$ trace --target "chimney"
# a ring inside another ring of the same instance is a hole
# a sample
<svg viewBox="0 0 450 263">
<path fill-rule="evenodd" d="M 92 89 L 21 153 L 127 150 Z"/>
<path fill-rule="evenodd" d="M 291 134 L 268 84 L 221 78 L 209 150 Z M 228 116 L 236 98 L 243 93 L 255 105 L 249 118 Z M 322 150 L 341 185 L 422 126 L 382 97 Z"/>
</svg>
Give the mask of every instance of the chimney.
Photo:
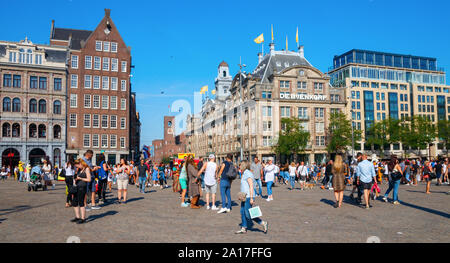
<svg viewBox="0 0 450 263">
<path fill-rule="evenodd" d="M 274 43 L 270 43 L 269 45 L 270 49 L 270 55 L 274 55 L 275 51 L 275 47 Z"/>
<path fill-rule="evenodd" d="M 258 55 L 258 64 L 261 63 L 261 62 L 263 58 L 263 56 L 261 52 L 259 52 Z"/>
<path fill-rule="evenodd" d="M 105 7 L 105 16 L 109 18 L 110 17 L 111 9 L 106 9 Z"/>
<path fill-rule="evenodd" d="M 304 58 L 304 46 L 302 45 L 303 46 L 299 46 L 298 52 L 299 52 L 301 58 Z"/>
</svg>

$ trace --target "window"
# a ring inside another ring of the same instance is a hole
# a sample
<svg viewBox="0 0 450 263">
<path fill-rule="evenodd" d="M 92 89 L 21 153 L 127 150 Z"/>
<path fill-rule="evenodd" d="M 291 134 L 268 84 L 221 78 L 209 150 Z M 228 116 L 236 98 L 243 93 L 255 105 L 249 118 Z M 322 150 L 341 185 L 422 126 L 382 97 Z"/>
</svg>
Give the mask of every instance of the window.
<svg viewBox="0 0 450 263">
<path fill-rule="evenodd" d="M 127 99 L 123 98 L 121 100 L 121 110 L 126 110 L 126 100 Z"/>
<path fill-rule="evenodd" d="M 322 122 L 317 122 L 315 125 L 315 129 L 316 133 L 323 133 L 324 131 L 324 123 Z"/>
<path fill-rule="evenodd" d="M 70 114 L 69 123 L 70 127 L 75 127 L 76 129 L 77 125 L 77 114 Z"/>
<path fill-rule="evenodd" d="M 92 122 L 92 126 L 93 128 L 97 128 L 101 127 L 99 125 L 99 115 L 97 114 L 93 114 L 92 119 L 93 119 Z"/>
<path fill-rule="evenodd" d="M 103 65 L 102 70 L 107 71 L 109 71 L 109 68 L 110 58 L 106 57 L 103 57 Z"/>
<path fill-rule="evenodd" d="M 105 41 L 104 43 L 103 41 L 103 51 L 106 52 L 110 52 L 110 42 Z"/>
<path fill-rule="evenodd" d="M 2 137 L 11 137 L 11 125 L 8 123 L 4 123 L 2 126 Z"/>
<path fill-rule="evenodd" d="M 122 129 L 126 129 L 126 118 L 121 118 L 120 121 L 120 128 Z"/>
<path fill-rule="evenodd" d="M 30 103 L 29 106 L 29 112 L 32 113 L 37 113 L 37 100 L 35 99 L 31 99 L 29 103 Z"/>
<path fill-rule="evenodd" d="M 115 77 L 111 77 L 111 90 L 117 90 L 118 88 L 118 82 L 117 84 L 118 79 Z"/>
<path fill-rule="evenodd" d="M 93 89 L 100 89 L 100 76 L 94 76 L 93 79 Z"/>
<path fill-rule="evenodd" d="M 117 135 L 110 135 L 110 148 L 116 148 L 117 146 Z"/>
<path fill-rule="evenodd" d="M 316 142 L 316 146 L 325 146 L 325 136 L 316 136 L 315 140 Z"/>
<path fill-rule="evenodd" d="M 84 114 L 84 120 L 83 124 L 85 128 L 89 128 L 91 125 L 91 115 L 89 114 Z"/>
<path fill-rule="evenodd" d="M 13 87 L 16 88 L 21 88 L 21 75 L 14 75 L 13 78 Z"/>
<path fill-rule="evenodd" d="M 55 102 L 54 100 L 53 107 L 53 113 L 59 115 L 61 114 L 61 101 L 57 100 Z"/>
<path fill-rule="evenodd" d="M 17 52 L 11 52 L 10 50 L 9 55 L 9 62 L 11 62 L 16 63 L 17 59 Z"/>
<path fill-rule="evenodd" d="M 96 41 L 96 46 L 95 44 L 96 51 L 102 51 L 102 42 L 100 41 Z"/>
<path fill-rule="evenodd" d="M 117 50 L 118 46 L 116 42 L 111 42 L 111 52 L 116 53 L 117 53 Z"/>
<path fill-rule="evenodd" d="M 100 70 L 101 66 L 101 58 L 96 56 L 94 58 L 94 70 Z"/>
<path fill-rule="evenodd" d="M 101 127 L 104 128 L 108 128 L 108 115 L 102 115 L 101 123 Z"/>
<path fill-rule="evenodd" d="M 307 87 L 307 83 L 305 82 L 297 82 L 297 89 L 306 89 Z"/>
<path fill-rule="evenodd" d="M 97 148 L 99 147 L 99 136 L 98 134 L 94 134 L 92 137 L 92 147 Z"/>
<path fill-rule="evenodd" d="M 85 69 L 92 69 L 92 56 L 85 56 Z"/>
<path fill-rule="evenodd" d="M 54 90 L 57 91 L 61 91 L 62 89 L 62 79 L 60 78 L 54 78 Z"/>
<path fill-rule="evenodd" d="M 100 95 L 93 95 L 93 108 L 98 109 L 100 108 Z"/>
<path fill-rule="evenodd" d="M 323 83 L 314 83 L 314 90 L 319 91 L 323 91 Z"/>
<path fill-rule="evenodd" d="M 30 89 L 37 89 L 38 87 L 38 77 L 34 76 L 30 76 Z"/>
<path fill-rule="evenodd" d="M 14 98 L 12 102 L 12 112 L 20 112 L 21 110 L 21 103 L 19 98 Z"/>
<path fill-rule="evenodd" d="M 109 103 L 109 96 L 104 96 L 103 94 L 102 99 L 102 109 L 108 109 Z"/>
<path fill-rule="evenodd" d="M 290 88 L 290 82 L 288 81 L 280 81 L 280 88 L 286 88 L 286 89 Z"/>
<path fill-rule="evenodd" d="M 111 96 L 111 109 L 116 110 L 117 110 L 117 96 Z"/>
<path fill-rule="evenodd" d="M 263 141 L 262 143 L 264 147 L 267 147 L 272 146 L 272 137 L 270 136 L 263 136 Z"/>
<path fill-rule="evenodd" d="M 122 61 L 121 64 L 121 72 L 127 72 L 127 62 L 126 61 Z"/>
<path fill-rule="evenodd" d="M 61 126 L 57 125 L 56 124 L 53 128 L 53 138 L 56 139 L 61 139 Z"/>
<path fill-rule="evenodd" d="M 77 88 L 78 86 L 78 75 L 71 75 L 71 88 Z"/>
<path fill-rule="evenodd" d="M 11 87 L 12 85 L 11 74 L 3 74 L 3 87 Z"/>
<path fill-rule="evenodd" d="M 38 138 L 46 138 L 46 126 L 44 124 L 40 124 L 38 127 Z"/>
<path fill-rule="evenodd" d="M 127 91 L 127 81 L 125 80 L 121 80 L 121 91 Z"/>
<path fill-rule="evenodd" d="M 109 77 L 105 76 L 103 76 L 102 79 L 102 89 L 104 90 L 108 90 L 109 88 Z"/>
<path fill-rule="evenodd" d="M 272 122 L 270 121 L 263 121 L 263 131 L 265 132 L 272 131 Z"/>
<path fill-rule="evenodd" d="M 90 147 L 90 134 L 84 134 L 83 137 L 83 147 Z"/>
<path fill-rule="evenodd" d="M 47 88 L 47 78 L 45 77 L 39 77 L 39 89 L 44 90 L 48 89 Z"/>
<path fill-rule="evenodd" d="M 108 135 L 104 134 L 102 134 L 101 137 L 101 147 L 103 148 L 107 148 L 108 146 Z"/>
<path fill-rule="evenodd" d="M 39 109 L 38 108 L 39 112 L 40 113 L 46 113 L 46 101 L 42 99 L 40 99 L 38 104 L 39 106 L 38 105 Z"/>
<path fill-rule="evenodd" d="M 323 118 L 324 116 L 324 108 L 315 108 L 315 117 L 318 118 Z"/>
<path fill-rule="evenodd" d="M 291 111 L 290 107 L 288 107 L 282 106 L 281 109 L 281 117 L 285 117 L 289 118 L 290 116 L 290 109 Z"/>
<path fill-rule="evenodd" d="M 263 117 L 271 117 L 272 115 L 272 107 L 270 106 L 262 106 L 262 113 Z"/>
<path fill-rule="evenodd" d="M 112 58 L 111 61 L 111 71 L 117 72 L 118 70 L 118 59 L 116 58 Z"/>
<path fill-rule="evenodd" d="M 305 107 L 299 107 L 298 110 L 298 118 L 303 119 L 307 119 L 308 117 L 308 109 Z"/>
<path fill-rule="evenodd" d="M 89 89 L 91 88 L 92 78 L 93 77 L 89 75 L 85 75 L 84 86 L 84 88 Z"/>
<path fill-rule="evenodd" d="M 262 91 L 262 98 L 267 99 L 273 98 L 272 97 L 272 92 L 270 91 Z"/>
<path fill-rule="evenodd" d="M 84 108 L 91 108 L 91 95 L 87 94 L 85 94 L 84 97 Z"/>
<path fill-rule="evenodd" d="M 110 118 L 110 128 L 115 129 L 117 129 L 117 116 L 115 115 L 111 115 Z"/>
<path fill-rule="evenodd" d="M 77 106 L 77 94 L 70 94 L 70 107 L 72 108 L 76 108 Z"/>
<path fill-rule="evenodd" d="M 72 55 L 71 58 L 71 68 L 76 69 L 78 69 L 78 56 L 74 55 Z"/>
<path fill-rule="evenodd" d="M 10 112 L 11 110 L 11 99 L 7 97 L 6 96 L 3 100 L 3 112 Z"/>
<path fill-rule="evenodd" d="M 122 148 L 126 148 L 125 138 L 126 139 L 125 137 L 121 137 L 120 140 L 120 147 Z"/>
</svg>

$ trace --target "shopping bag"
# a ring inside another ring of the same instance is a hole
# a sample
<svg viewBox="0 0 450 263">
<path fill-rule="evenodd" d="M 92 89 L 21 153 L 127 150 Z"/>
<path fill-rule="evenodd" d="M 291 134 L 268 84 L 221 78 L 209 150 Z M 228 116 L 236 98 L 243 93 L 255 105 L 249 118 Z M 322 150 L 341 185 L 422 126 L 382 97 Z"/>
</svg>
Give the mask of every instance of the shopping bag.
<svg viewBox="0 0 450 263">
<path fill-rule="evenodd" d="M 259 206 L 255 206 L 257 207 L 250 208 L 249 211 L 249 212 L 251 219 L 257 218 L 262 216 L 262 213 Z"/>
</svg>

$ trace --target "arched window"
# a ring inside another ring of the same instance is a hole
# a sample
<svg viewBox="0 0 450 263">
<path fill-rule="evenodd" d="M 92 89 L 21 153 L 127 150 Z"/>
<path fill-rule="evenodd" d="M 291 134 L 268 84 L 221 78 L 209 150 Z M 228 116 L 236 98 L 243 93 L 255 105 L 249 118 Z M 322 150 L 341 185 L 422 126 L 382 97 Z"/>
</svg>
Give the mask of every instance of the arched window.
<svg viewBox="0 0 450 263">
<path fill-rule="evenodd" d="M 57 101 L 54 101 L 53 113 L 56 114 L 61 114 L 61 102 L 59 100 L 55 100 Z"/>
<path fill-rule="evenodd" d="M 44 124 L 40 124 L 38 127 L 38 138 L 46 138 L 46 126 Z"/>
<path fill-rule="evenodd" d="M 32 113 L 37 113 L 37 100 L 35 99 L 31 99 L 29 105 L 29 112 Z"/>
<path fill-rule="evenodd" d="M 16 138 L 20 137 L 20 124 L 16 123 L 15 122 L 12 126 L 12 137 Z"/>
<path fill-rule="evenodd" d="M 25 63 L 25 53 L 24 49 L 20 49 L 19 52 L 19 63 Z"/>
<path fill-rule="evenodd" d="M 3 100 L 3 112 L 10 112 L 11 110 L 11 99 L 9 97 L 5 97 Z"/>
<path fill-rule="evenodd" d="M 27 51 L 26 59 L 26 63 L 28 64 L 32 64 L 32 51 L 33 50 L 29 49 Z"/>
<path fill-rule="evenodd" d="M 39 101 L 39 113 L 46 113 L 46 101 L 42 99 L 40 100 Z"/>
<path fill-rule="evenodd" d="M 14 98 L 12 102 L 12 112 L 20 112 L 21 110 L 21 103 L 19 98 Z"/>
<path fill-rule="evenodd" d="M 4 123 L 2 126 L 2 137 L 11 137 L 11 127 L 9 123 Z"/>
<path fill-rule="evenodd" d="M 34 124 L 30 124 L 29 127 L 29 137 L 32 138 L 37 138 L 37 126 Z"/>
<path fill-rule="evenodd" d="M 59 125 L 56 125 L 53 127 L 54 139 L 61 139 L 61 127 Z"/>
<path fill-rule="evenodd" d="M 223 77 L 226 77 L 226 71 L 223 71 Z"/>
</svg>

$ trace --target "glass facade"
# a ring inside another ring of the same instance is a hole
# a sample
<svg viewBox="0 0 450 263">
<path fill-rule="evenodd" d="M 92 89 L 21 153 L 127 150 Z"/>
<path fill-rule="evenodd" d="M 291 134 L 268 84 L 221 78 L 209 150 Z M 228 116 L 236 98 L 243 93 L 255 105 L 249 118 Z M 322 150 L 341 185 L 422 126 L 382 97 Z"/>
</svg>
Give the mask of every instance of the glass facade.
<svg viewBox="0 0 450 263">
<path fill-rule="evenodd" d="M 398 108 L 398 93 L 389 93 L 389 114 L 390 118 L 395 119 L 399 119 Z"/>
<path fill-rule="evenodd" d="M 365 128 L 366 132 L 367 132 L 374 122 L 374 99 L 373 92 L 371 91 L 364 91 L 364 110 Z"/>
<path fill-rule="evenodd" d="M 446 105 L 445 96 L 437 96 L 437 108 L 438 120 L 446 120 Z"/>
</svg>

